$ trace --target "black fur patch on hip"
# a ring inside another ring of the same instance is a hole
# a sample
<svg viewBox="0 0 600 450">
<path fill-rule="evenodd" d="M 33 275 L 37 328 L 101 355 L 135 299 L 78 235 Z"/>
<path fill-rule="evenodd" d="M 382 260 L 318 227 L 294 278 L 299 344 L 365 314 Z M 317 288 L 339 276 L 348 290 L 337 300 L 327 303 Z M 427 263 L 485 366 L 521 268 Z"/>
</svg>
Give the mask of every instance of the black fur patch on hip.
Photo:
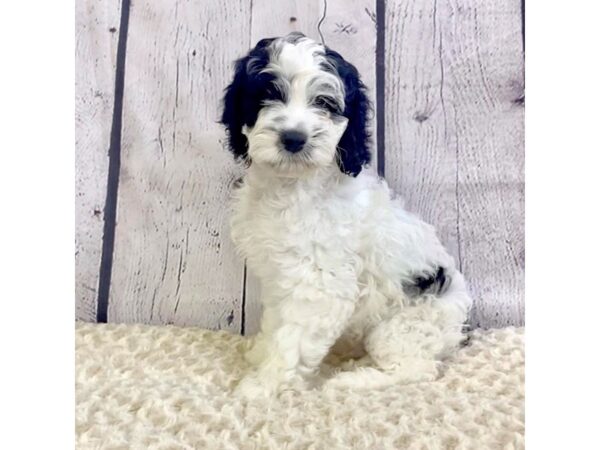
<svg viewBox="0 0 600 450">
<path fill-rule="evenodd" d="M 409 281 L 405 282 L 403 286 L 405 293 L 410 297 L 420 296 L 425 294 L 440 295 L 447 291 L 451 283 L 451 277 L 447 274 L 447 270 L 441 266 L 433 273 L 424 273 L 416 275 Z"/>
</svg>

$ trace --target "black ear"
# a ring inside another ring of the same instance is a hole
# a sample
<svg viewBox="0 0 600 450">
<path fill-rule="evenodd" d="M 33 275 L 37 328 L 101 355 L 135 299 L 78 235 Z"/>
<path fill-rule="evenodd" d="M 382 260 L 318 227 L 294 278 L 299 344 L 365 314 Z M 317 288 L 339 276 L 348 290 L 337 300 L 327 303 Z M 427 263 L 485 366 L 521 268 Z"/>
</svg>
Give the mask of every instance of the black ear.
<svg viewBox="0 0 600 450">
<path fill-rule="evenodd" d="M 252 62 L 253 72 L 259 71 L 268 61 L 268 52 L 266 48 L 275 39 L 269 38 L 258 42 L 254 49 L 250 51 L 248 55 L 235 62 L 234 77 L 230 85 L 226 87 L 223 102 L 223 111 L 221 119 L 221 123 L 225 126 L 228 139 L 229 148 L 237 159 L 242 159 L 248 161 L 248 142 L 241 129 L 245 125 L 254 125 L 260 104 L 260 100 L 257 96 L 256 84 L 260 81 L 257 77 L 248 73 L 250 60 Z"/>
<path fill-rule="evenodd" d="M 371 104 L 366 94 L 367 88 L 363 83 L 355 66 L 348 62 L 338 53 L 327 48 L 326 57 L 336 70 L 345 87 L 345 109 L 343 114 L 348 120 L 348 125 L 338 144 L 338 164 L 341 171 L 352 176 L 357 176 L 361 171 L 363 166 L 367 165 L 371 160 L 370 145 L 370 134 L 368 130 L 370 115 L 372 109 Z"/>
<path fill-rule="evenodd" d="M 242 133 L 242 128 L 244 124 L 244 117 L 242 113 L 243 98 L 244 94 L 247 75 L 246 72 L 247 63 L 249 58 L 247 56 L 236 61 L 235 66 L 234 78 L 230 85 L 225 89 L 225 94 L 223 100 L 223 111 L 221 119 L 221 123 L 225 126 L 229 148 L 237 159 L 246 159 L 248 143 L 246 138 Z"/>
</svg>

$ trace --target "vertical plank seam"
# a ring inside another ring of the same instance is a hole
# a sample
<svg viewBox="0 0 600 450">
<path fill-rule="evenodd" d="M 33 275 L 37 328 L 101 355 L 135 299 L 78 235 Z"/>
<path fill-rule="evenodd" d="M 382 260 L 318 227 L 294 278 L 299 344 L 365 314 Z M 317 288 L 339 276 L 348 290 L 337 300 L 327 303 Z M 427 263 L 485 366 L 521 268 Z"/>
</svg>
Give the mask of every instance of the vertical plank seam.
<svg viewBox="0 0 600 450">
<path fill-rule="evenodd" d="M 116 217 L 118 190 L 121 159 L 121 148 L 122 120 L 126 51 L 130 6 L 130 0 L 122 0 L 118 42 L 117 47 L 113 115 L 112 119 L 110 141 L 108 153 L 109 160 L 107 180 L 107 186 L 105 203 L 101 261 L 100 260 L 96 322 L 107 323 L 107 317 L 112 270 L 116 221 Z"/>
<path fill-rule="evenodd" d="M 376 117 L 377 123 L 376 127 L 377 147 L 377 172 L 379 176 L 385 177 L 385 106 L 384 102 L 385 90 L 385 0 L 376 0 L 376 94 Z"/>
<path fill-rule="evenodd" d="M 521 36 L 522 40 L 523 58 L 525 55 L 525 0 L 521 0 Z"/>
<path fill-rule="evenodd" d="M 523 61 L 522 72 L 523 92 L 521 97 L 524 105 L 525 99 L 526 80 L 525 65 L 526 52 L 525 47 L 525 0 L 521 0 L 521 27 L 522 49 L 522 55 Z M 520 291 L 520 295 L 518 299 L 517 312 L 520 316 L 519 320 L 514 322 L 518 325 L 523 326 L 525 318 L 524 316 L 525 312 L 524 310 L 525 306 L 524 301 L 524 287 L 523 282 L 521 282 Z M 522 235 L 524 232 L 524 218 L 523 216 L 520 225 Z M 523 152 L 525 143 L 522 139 L 521 143 Z M 523 177 L 523 171 L 519 176 Z M 525 126 L 523 122 L 521 126 Z M 526 270 L 524 266 L 522 270 Z"/>
<path fill-rule="evenodd" d="M 242 294 L 241 317 L 240 321 L 241 323 L 240 333 L 243 337 L 245 335 L 246 325 L 245 323 L 246 319 L 246 314 L 245 310 L 246 306 L 246 297 L 247 275 L 247 265 L 245 261 L 244 263 L 243 274 L 242 287 L 243 285 Z"/>
<path fill-rule="evenodd" d="M 249 36 L 248 43 L 249 47 L 251 47 L 253 43 L 252 40 L 252 32 L 253 12 L 253 0 L 250 0 L 250 8 L 249 27 Z"/>
<path fill-rule="evenodd" d="M 445 77 L 443 55 L 443 39 L 441 25 L 437 20 L 437 0 L 435 0 L 433 7 L 433 18 L 434 40 L 435 43 L 435 33 L 437 32 L 439 36 L 438 49 L 438 58 L 440 66 L 440 86 L 439 90 L 440 102 L 443 115 L 444 125 L 444 146 L 448 146 L 448 124 L 445 101 L 444 100 L 444 91 Z M 456 161 L 455 168 L 455 189 L 456 211 L 456 223 L 457 245 L 457 255 L 459 270 L 463 271 L 462 262 L 460 227 L 460 213 L 459 190 L 459 149 L 457 140 L 455 148 L 455 157 Z"/>
<path fill-rule="evenodd" d="M 523 91 L 519 99 L 524 106 L 525 98 L 526 79 L 525 68 L 525 60 L 526 56 L 525 43 L 525 0 L 521 0 L 521 28 L 522 50 L 522 58 L 523 62 L 522 69 L 522 75 Z"/>
<path fill-rule="evenodd" d="M 242 286 L 241 313 L 240 324 L 240 333 L 243 337 L 245 335 L 246 327 L 246 307 L 247 285 L 247 263 L 244 259 L 243 273 Z M 252 33 L 253 11 L 253 0 L 250 1 L 249 28 L 249 38 L 248 40 L 249 46 L 252 46 Z"/>
</svg>

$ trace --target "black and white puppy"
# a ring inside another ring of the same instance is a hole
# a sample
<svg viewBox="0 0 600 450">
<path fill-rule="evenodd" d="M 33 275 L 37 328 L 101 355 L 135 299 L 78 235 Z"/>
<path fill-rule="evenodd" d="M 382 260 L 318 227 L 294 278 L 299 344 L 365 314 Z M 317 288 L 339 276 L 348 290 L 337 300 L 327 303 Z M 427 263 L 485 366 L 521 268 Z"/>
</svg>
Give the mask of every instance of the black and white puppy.
<svg viewBox="0 0 600 450">
<path fill-rule="evenodd" d="M 313 374 L 328 353 L 343 358 L 360 358 L 361 370 L 341 372 L 327 382 L 356 388 L 432 379 L 436 376 L 439 359 L 457 346 L 462 338 L 462 328 L 472 301 L 452 258 L 437 239 L 434 228 L 403 209 L 401 199 L 393 199 L 385 181 L 363 169 L 370 161 L 368 120 L 371 112 L 366 90 L 355 67 L 334 51 L 297 32 L 284 37 L 261 40 L 249 54 L 236 62 L 233 82 L 226 88 L 222 121 L 226 128 L 231 152 L 248 166 L 241 187 L 235 191 L 232 238 L 251 270 L 260 280 L 263 311 L 260 332 L 253 339 L 246 356 L 255 368 L 239 383 L 238 393 L 247 396 L 267 395 L 285 383 Z"/>
</svg>

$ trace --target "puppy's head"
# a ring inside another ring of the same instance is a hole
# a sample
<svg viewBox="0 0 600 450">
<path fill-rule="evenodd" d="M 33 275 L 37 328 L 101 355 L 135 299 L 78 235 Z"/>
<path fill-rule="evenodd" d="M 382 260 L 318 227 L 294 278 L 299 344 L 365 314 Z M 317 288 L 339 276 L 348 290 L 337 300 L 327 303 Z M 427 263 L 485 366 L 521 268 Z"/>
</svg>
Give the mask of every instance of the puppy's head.
<svg viewBox="0 0 600 450">
<path fill-rule="evenodd" d="M 355 67 L 335 52 L 298 33 L 293 33 L 285 37 L 261 40 L 248 55 L 236 61 L 234 79 L 225 91 L 222 122 L 226 128 L 230 148 L 236 157 L 253 164 L 268 166 L 283 174 L 296 175 L 318 168 L 337 164 L 342 172 L 355 177 L 370 160 L 367 124 L 370 107 L 365 88 Z"/>
</svg>

